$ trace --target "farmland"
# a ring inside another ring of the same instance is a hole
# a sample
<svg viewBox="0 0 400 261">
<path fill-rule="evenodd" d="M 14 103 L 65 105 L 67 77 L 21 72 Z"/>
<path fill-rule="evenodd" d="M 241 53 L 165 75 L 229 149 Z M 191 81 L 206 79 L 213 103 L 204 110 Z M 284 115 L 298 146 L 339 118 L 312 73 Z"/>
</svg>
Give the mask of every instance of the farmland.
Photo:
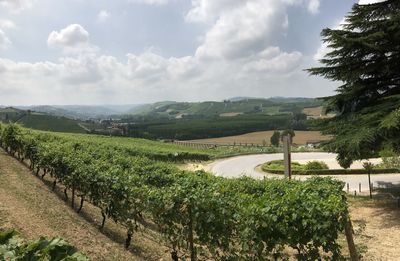
<svg viewBox="0 0 400 261">
<path fill-rule="evenodd" d="M 270 139 L 273 134 L 273 131 L 262 131 L 258 132 L 253 132 L 241 135 L 223 137 L 219 138 L 203 139 L 195 140 L 193 141 L 199 142 L 210 143 L 235 144 L 265 144 L 270 145 Z M 292 143 L 299 145 L 305 145 L 307 141 L 318 140 L 322 141 L 325 140 L 329 140 L 329 136 L 324 136 L 318 131 L 295 131 L 295 136 Z"/>
<path fill-rule="evenodd" d="M 306 117 L 313 117 L 306 113 L 311 113 L 322 104 L 319 100 L 305 98 L 286 98 L 252 99 L 246 99 L 200 102 L 160 102 L 152 104 L 134 106 L 129 110 L 129 106 L 113 107 L 108 108 L 99 106 L 38 106 L 0 109 L 0 121 L 20 123 L 26 127 L 41 130 L 75 133 L 86 133 L 122 136 L 151 139 L 168 139 L 187 140 L 222 137 L 243 134 L 258 131 L 264 131 L 280 129 L 308 130 L 309 126 Z M 95 118 L 89 118 L 90 114 Z M 88 113 L 84 113 L 85 109 Z"/>
<path fill-rule="evenodd" d="M 44 113 L 34 112 L 16 109 L 14 108 L 5 108 L 0 110 L 0 122 L 13 122 L 19 123 L 23 125 L 28 128 L 36 129 L 40 130 L 60 132 L 81 133 L 86 133 L 85 129 L 80 126 L 78 121 L 68 118 L 61 116 L 55 116 Z"/>
<path fill-rule="evenodd" d="M 344 231 L 347 220 L 347 203 L 343 193 L 341 183 L 330 179 L 315 178 L 304 182 L 279 180 L 229 179 L 220 178 L 204 172 L 190 172 L 180 170 L 170 162 L 178 159 L 165 156 L 163 149 L 154 152 L 133 150 L 122 141 L 118 142 L 114 137 L 108 144 L 105 139 L 94 136 L 46 133 L 22 129 L 14 125 L 2 126 L 0 138 L 2 147 L 11 155 L 26 163 L 36 175 L 49 179 L 52 189 L 64 190 L 65 198 L 70 200 L 71 208 L 79 212 L 88 205 L 97 208 L 102 214 L 101 228 L 111 219 L 126 229 L 125 247 L 129 249 L 133 238 L 144 224 L 153 224 L 160 235 L 160 242 L 169 248 L 173 260 L 178 260 L 178 256 L 185 256 L 195 260 L 200 257 L 222 260 L 230 259 L 249 260 L 263 260 L 275 257 L 286 257 L 294 253 L 285 249 L 297 250 L 297 257 L 306 256 L 313 259 L 328 255 L 339 259 L 342 255 L 338 241 L 339 234 Z"/>
</svg>

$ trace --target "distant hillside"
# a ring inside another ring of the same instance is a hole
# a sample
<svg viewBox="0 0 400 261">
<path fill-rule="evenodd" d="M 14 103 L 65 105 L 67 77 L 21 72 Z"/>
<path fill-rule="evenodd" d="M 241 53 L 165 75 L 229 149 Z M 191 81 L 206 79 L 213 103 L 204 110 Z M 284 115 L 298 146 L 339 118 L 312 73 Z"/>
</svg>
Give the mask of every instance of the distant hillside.
<svg viewBox="0 0 400 261">
<path fill-rule="evenodd" d="M 310 98 L 293 98 L 275 97 L 266 99 L 262 98 L 242 97 L 236 97 L 221 101 L 187 102 L 163 101 L 150 104 L 124 105 L 103 105 L 99 106 L 83 105 L 51 105 L 29 106 L 18 106 L 17 108 L 23 110 L 28 110 L 45 113 L 50 115 L 67 117 L 67 118 L 83 120 L 94 119 L 102 119 L 111 118 L 115 119 L 132 115 L 150 116 L 174 119 L 179 119 L 188 116 L 213 117 L 218 115 L 222 117 L 232 117 L 244 114 L 254 114 L 273 115 L 285 113 L 301 113 L 304 108 L 322 106 L 322 101 Z"/>
<path fill-rule="evenodd" d="M 117 115 L 129 113 L 136 108 L 143 105 L 104 105 L 100 106 L 88 105 L 40 105 L 38 106 L 17 106 L 18 109 L 35 111 L 57 116 L 62 116 L 74 119 L 79 119 L 84 120 L 92 118 L 108 118 L 113 115 Z"/>
<path fill-rule="evenodd" d="M 137 115 L 159 116 L 178 119 L 188 116 L 192 116 L 213 117 L 217 116 L 226 117 L 233 117 L 246 114 L 253 114 L 272 115 L 289 113 L 292 114 L 301 113 L 305 108 L 322 106 L 322 101 L 310 98 L 285 98 L 275 97 L 277 98 L 262 99 L 241 97 L 237 97 L 231 99 L 219 102 L 215 101 L 195 102 L 173 102 L 169 101 L 140 106 L 130 111 L 130 114 Z"/>
<path fill-rule="evenodd" d="M 85 129 L 80 126 L 80 122 L 75 120 L 70 119 L 65 117 L 49 115 L 49 114 L 39 112 L 27 111 L 10 107 L 6 108 L 0 108 L 0 122 L 9 122 L 18 123 L 28 128 L 36 129 L 41 130 L 61 132 L 80 133 L 86 133 Z"/>
</svg>

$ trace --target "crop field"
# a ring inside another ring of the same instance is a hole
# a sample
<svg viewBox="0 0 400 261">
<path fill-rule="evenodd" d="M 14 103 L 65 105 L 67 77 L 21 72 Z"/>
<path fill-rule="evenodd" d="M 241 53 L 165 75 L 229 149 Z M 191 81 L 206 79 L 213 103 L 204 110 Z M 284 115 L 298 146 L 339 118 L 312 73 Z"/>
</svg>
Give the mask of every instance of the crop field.
<svg viewBox="0 0 400 261">
<path fill-rule="evenodd" d="M 202 157 L 202 155 L 178 152 L 170 154 L 170 145 L 156 147 L 156 143 L 147 143 L 147 151 L 138 145 L 146 141 L 137 141 L 137 145 L 127 144 L 126 139 L 120 139 L 86 135 L 58 134 L 28 130 L 15 125 L 0 125 L 0 145 L 10 155 L 26 163 L 33 173 L 42 178 L 50 178 L 50 183 L 53 190 L 58 186 L 64 188 L 65 200 L 71 199 L 71 208 L 79 212 L 88 205 L 96 207 L 102 214 L 101 229 L 109 219 L 123 226 L 126 231 L 125 248 L 130 249 L 132 238 L 149 224 L 154 224 L 154 231 L 160 235 L 159 243 L 169 248 L 173 260 L 177 261 L 179 256 L 193 260 L 265 260 L 276 258 L 286 259 L 297 250 L 296 257 L 306 256 L 310 259 L 315 260 L 328 255 L 335 259 L 342 258 L 341 247 L 336 243 L 347 222 L 347 202 L 340 182 L 330 179 L 314 178 L 303 182 L 299 181 L 239 179 L 226 179 L 203 172 L 193 172 L 180 170 L 173 164 L 169 162 L 187 157 Z"/>
<path fill-rule="evenodd" d="M 223 137 L 219 138 L 203 139 L 195 140 L 193 141 L 199 142 L 212 143 L 235 144 L 233 143 L 240 144 L 265 144 L 269 145 L 271 136 L 273 135 L 273 131 L 262 131 L 258 132 L 254 132 L 241 135 Z M 318 140 L 322 141 L 331 139 L 329 138 L 331 137 L 322 135 L 319 131 L 295 131 L 295 135 L 293 143 L 300 145 L 305 145 L 309 141 L 313 140 Z"/>
<path fill-rule="evenodd" d="M 317 107 L 304 108 L 302 112 L 308 116 L 319 116 L 323 114 L 323 107 L 321 106 Z"/>
</svg>

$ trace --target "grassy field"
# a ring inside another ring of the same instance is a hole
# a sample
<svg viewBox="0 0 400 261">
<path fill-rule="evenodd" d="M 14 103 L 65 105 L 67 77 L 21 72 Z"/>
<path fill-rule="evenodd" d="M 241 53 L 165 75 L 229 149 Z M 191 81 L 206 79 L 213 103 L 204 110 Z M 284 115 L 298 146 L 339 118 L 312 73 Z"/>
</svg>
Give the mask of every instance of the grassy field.
<svg viewBox="0 0 400 261">
<path fill-rule="evenodd" d="M 224 137 L 218 138 L 207 139 L 203 139 L 195 140 L 197 142 L 225 143 L 231 144 L 235 143 L 237 144 L 241 143 L 254 144 L 262 144 L 265 142 L 268 146 L 270 143 L 270 139 L 273 134 L 273 131 L 262 131 L 258 132 L 254 132 L 241 135 Z M 295 131 L 295 135 L 293 143 L 300 145 L 305 145 L 307 141 L 314 140 L 329 140 L 329 136 L 324 136 L 318 131 Z"/>
</svg>

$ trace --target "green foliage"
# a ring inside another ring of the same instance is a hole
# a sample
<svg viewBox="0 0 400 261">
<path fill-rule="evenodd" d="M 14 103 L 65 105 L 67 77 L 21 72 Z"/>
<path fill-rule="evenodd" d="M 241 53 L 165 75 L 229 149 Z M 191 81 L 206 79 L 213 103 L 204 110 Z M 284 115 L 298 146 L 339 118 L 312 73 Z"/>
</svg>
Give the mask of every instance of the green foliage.
<svg viewBox="0 0 400 261">
<path fill-rule="evenodd" d="M 4 109 L 0 109 L 0 121 L 10 122 L 22 124 L 25 127 L 39 130 L 52 131 L 62 132 L 77 133 L 85 133 L 86 131 L 80 126 L 78 121 L 64 117 L 55 116 L 47 114 L 42 113 L 38 113 L 27 111 L 11 108 L 6 108 Z"/>
<path fill-rule="evenodd" d="M 280 131 L 274 131 L 273 135 L 271 136 L 270 141 L 273 146 L 277 147 L 279 146 L 280 136 L 281 136 Z"/>
<path fill-rule="evenodd" d="M 298 259 L 315 260 L 327 255 L 336 260 L 341 258 L 340 246 L 337 242 L 339 233 L 343 230 L 348 216 L 347 205 L 342 183 L 329 178 L 314 178 L 304 181 L 237 179 L 226 179 L 203 172 L 185 172 L 168 163 L 156 161 L 134 153 L 132 148 L 113 139 L 111 144 L 106 138 L 92 137 L 85 135 L 71 135 L 37 132 L 10 125 L 1 127 L 1 141 L 4 147 L 11 147 L 10 140 L 19 140 L 16 149 L 17 157 L 30 159 L 32 171 L 50 174 L 54 181 L 78 195 L 86 202 L 90 202 L 101 210 L 104 216 L 126 227 L 128 236 L 126 241 L 129 247 L 129 237 L 139 229 L 143 221 L 155 224 L 172 253 L 189 252 L 192 257 L 203 256 L 213 260 L 267 260 L 282 257 L 285 249 L 296 249 Z M 11 139 L 2 140 L 11 127 L 18 136 Z M 45 241 L 50 247 L 54 241 Z"/>
<path fill-rule="evenodd" d="M 89 259 L 84 255 L 80 253 L 72 246 L 62 239 L 60 238 L 47 239 L 43 237 L 35 241 L 26 241 L 21 239 L 17 236 L 18 234 L 14 229 L 9 231 L 0 231 L 0 260 L 40 260 L 47 261 L 45 260 L 54 261 L 88 261 Z"/>
<path fill-rule="evenodd" d="M 50 131 L 64 132 L 73 133 L 86 133 L 85 129 L 78 125 L 79 122 L 68 118 L 36 113 L 37 114 L 30 114 L 18 121 L 26 127 L 39 130 Z"/>
<path fill-rule="evenodd" d="M 282 141 L 283 141 L 283 137 L 285 136 L 289 136 L 290 138 L 291 143 L 293 143 L 293 138 L 295 137 L 295 133 L 293 129 L 289 129 L 282 131 L 282 132 L 280 136 Z"/>
<path fill-rule="evenodd" d="M 132 110 L 132 113 L 136 115 L 147 116 L 153 115 L 156 116 L 168 116 L 175 115 L 176 112 L 185 116 L 200 116 L 205 118 L 217 116 L 223 113 L 235 112 L 249 115 L 254 114 L 265 114 L 269 115 L 285 113 L 293 114 L 302 112 L 303 108 L 320 106 L 322 102 L 318 100 L 310 98 L 278 98 L 262 99 L 248 98 L 250 99 L 226 100 L 219 102 L 215 101 L 197 102 L 192 103 L 188 102 L 160 102 L 153 104 L 141 106 Z M 174 114 L 170 114 L 170 112 L 174 112 Z"/>
<path fill-rule="evenodd" d="M 352 158 L 348 157 L 344 157 L 342 154 L 338 154 L 337 159 L 337 161 L 342 168 L 347 169 L 351 167 L 349 166 L 351 166 L 353 162 Z"/>
<path fill-rule="evenodd" d="M 304 167 L 306 171 L 307 170 L 325 170 L 329 169 L 329 167 L 325 162 L 319 161 L 309 161 L 311 162 L 307 162 Z"/>
<path fill-rule="evenodd" d="M 150 119 L 146 122 L 137 122 L 129 126 L 128 135 L 134 137 L 138 137 L 156 139 L 167 139 L 188 140 L 229 136 L 242 134 L 252 132 L 279 129 L 285 129 L 291 127 L 292 116 L 289 114 L 285 114 L 281 115 L 242 115 L 234 117 L 218 117 L 220 116 L 206 118 L 188 117 L 181 119 L 166 119 L 160 120 Z M 301 129 L 306 130 L 307 128 Z"/>
<path fill-rule="evenodd" d="M 303 165 L 297 162 L 292 162 L 291 167 L 292 165 L 292 174 L 297 175 L 336 175 L 367 174 L 369 169 L 330 169 L 324 162 L 316 161 L 311 161 Z M 277 160 L 271 161 L 266 163 L 261 166 L 261 169 L 265 172 L 275 174 L 284 174 L 284 160 Z M 370 170 L 372 174 L 398 173 L 399 173 L 399 168 L 375 168 Z"/>
<path fill-rule="evenodd" d="M 291 163 L 291 169 L 296 173 L 300 173 L 315 170 L 329 170 L 329 168 L 324 162 L 316 161 L 310 161 L 303 165 L 297 162 L 293 161 Z M 262 165 L 262 170 L 266 172 L 275 171 L 283 171 L 284 169 L 284 161 L 282 160 L 275 160 L 266 163 Z"/>
<path fill-rule="evenodd" d="M 283 172 L 284 166 L 284 161 L 282 160 L 275 160 L 266 163 L 262 165 L 262 169 L 265 170 L 271 169 L 274 170 L 282 170 Z M 304 165 L 301 165 L 300 163 L 292 161 L 291 164 L 291 169 L 294 170 L 304 170 Z"/>
<path fill-rule="evenodd" d="M 395 168 L 400 169 L 400 157 L 398 153 L 394 152 L 394 150 L 390 148 L 387 148 L 380 152 L 380 156 L 382 157 L 382 163 L 378 165 L 380 166 L 378 167 L 387 168 Z"/>
<path fill-rule="evenodd" d="M 336 112 L 336 117 L 322 121 L 321 126 L 324 134 L 333 135 L 333 139 L 325 144 L 328 150 L 339 154 L 339 160 L 347 167 L 352 160 L 369 158 L 376 155 L 389 143 L 398 151 L 400 147 L 400 139 L 399 130 L 400 124 L 398 107 L 400 102 L 400 72 L 398 68 L 398 62 L 400 58 L 400 14 L 400 1 L 394 0 L 388 0 L 368 5 L 361 5 L 355 4 L 342 27 L 338 29 L 326 29 L 322 31 L 322 37 L 331 50 L 320 62 L 325 66 L 307 70 L 312 74 L 322 76 L 328 79 L 343 83 L 337 90 L 337 95 L 325 98 L 328 105 L 326 110 Z"/>
</svg>

